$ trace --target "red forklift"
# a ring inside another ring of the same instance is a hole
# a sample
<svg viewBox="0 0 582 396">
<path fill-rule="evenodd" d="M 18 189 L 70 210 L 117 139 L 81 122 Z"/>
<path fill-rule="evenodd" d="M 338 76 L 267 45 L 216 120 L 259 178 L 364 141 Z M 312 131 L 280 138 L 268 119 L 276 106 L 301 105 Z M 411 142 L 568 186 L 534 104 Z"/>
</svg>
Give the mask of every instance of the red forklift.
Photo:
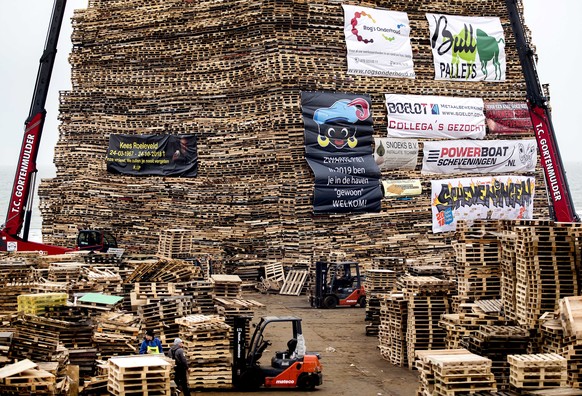
<svg viewBox="0 0 582 396">
<path fill-rule="evenodd" d="M 366 305 L 366 294 L 358 262 L 342 262 L 334 263 L 319 261 L 316 264 L 315 287 L 310 298 L 311 307 L 332 309 L 338 306 L 349 306 L 353 307 L 358 306 L 364 308 Z"/>
<path fill-rule="evenodd" d="M 233 385 L 237 388 L 244 391 L 255 391 L 262 387 L 273 389 L 281 388 L 285 389 L 294 388 L 309 391 L 322 384 L 322 367 L 319 354 L 306 352 L 305 347 L 305 342 L 302 331 L 300 318 L 289 316 L 269 316 L 261 318 L 256 326 L 247 352 L 247 344 L 246 340 L 249 317 L 240 316 L 234 318 L 233 345 L 234 349 L 232 373 Z M 281 327 L 286 332 L 290 325 L 293 334 L 286 345 L 286 350 L 275 352 L 267 364 L 260 363 L 263 355 L 272 344 L 271 340 L 267 339 L 266 335 L 280 338 L 276 330 Z M 268 326 L 270 331 L 265 331 Z"/>
</svg>

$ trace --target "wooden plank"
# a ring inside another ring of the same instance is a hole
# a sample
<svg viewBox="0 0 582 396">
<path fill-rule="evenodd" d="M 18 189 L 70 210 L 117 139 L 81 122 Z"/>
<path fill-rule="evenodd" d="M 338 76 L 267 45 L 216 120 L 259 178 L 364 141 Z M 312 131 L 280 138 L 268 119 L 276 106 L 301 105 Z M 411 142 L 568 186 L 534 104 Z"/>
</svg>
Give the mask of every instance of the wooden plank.
<svg viewBox="0 0 582 396">
<path fill-rule="evenodd" d="M 0 380 L 23 372 L 27 370 L 33 369 L 38 367 L 37 364 L 28 359 L 25 359 L 10 365 L 4 367 L 0 369 Z"/>
</svg>

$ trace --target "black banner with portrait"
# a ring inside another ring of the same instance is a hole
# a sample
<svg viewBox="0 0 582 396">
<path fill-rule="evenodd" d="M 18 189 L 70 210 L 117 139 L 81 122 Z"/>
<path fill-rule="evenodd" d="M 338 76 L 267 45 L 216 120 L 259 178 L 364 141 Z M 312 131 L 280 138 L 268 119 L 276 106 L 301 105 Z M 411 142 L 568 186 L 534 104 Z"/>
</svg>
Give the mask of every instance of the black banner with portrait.
<svg viewBox="0 0 582 396">
<path fill-rule="evenodd" d="M 381 173 L 373 157 L 373 122 L 371 112 L 371 98 L 367 95 L 358 95 L 342 93 L 320 92 L 301 92 L 302 113 L 305 129 L 304 134 L 305 140 L 306 160 L 315 174 L 314 211 L 326 213 L 361 212 L 380 212 L 382 193 L 380 179 Z"/>
<path fill-rule="evenodd" d="M 196 135 L 127 135 L 115 134 L 110 136 L 107 157 L 107 170 L 111 173 L 134 175 L 147 175 L 181 177 L 196 177 L 198 169 Z"/>
</svg>

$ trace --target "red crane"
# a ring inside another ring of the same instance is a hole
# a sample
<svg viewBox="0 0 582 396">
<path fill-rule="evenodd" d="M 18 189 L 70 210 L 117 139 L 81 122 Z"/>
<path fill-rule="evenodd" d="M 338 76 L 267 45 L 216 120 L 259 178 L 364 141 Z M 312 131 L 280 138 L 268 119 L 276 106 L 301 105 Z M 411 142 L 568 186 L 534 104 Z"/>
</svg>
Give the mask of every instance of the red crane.
<svg viewBox="0 0 582 396">
<path fill-rule="evenodd" d="M 28 240 L 33 204 L 34 189 L 37 171 L 36 162 L 46 114 L 45 106 L 57 50 L 57 45 L 66 6 L 66 0 L 55 0 L 44 50 L 41 57 L 32 101 L 28 117 L 25 122 L 25 130 L 11 195 L 5 224 L 0 229 L 0 251 L 37 251 L 47 254 L 61 254 L 74 249 L 33 242 Z M 115 238 L 109 233 L 93 230 L 84 230 L 79 233 L 77 240 L 77 249 L 106 251 L 110 247 L 118 247 Z"/>
<path fill-rule="evenodd" d="M 524 27 L 517 4 L 517 0 L 506 0 L 509 16 L 516 41 L 517 48 L 526 84 L 528 107 L 534 130 L 545 178 L 551 219 L 560 222 L 579 222 L 580 220 L 575 210 L 564 167 L 561 158 L 552 122 L 549 106 L 538 77 L 533 51 L 525 38 Z"/>
</svg>

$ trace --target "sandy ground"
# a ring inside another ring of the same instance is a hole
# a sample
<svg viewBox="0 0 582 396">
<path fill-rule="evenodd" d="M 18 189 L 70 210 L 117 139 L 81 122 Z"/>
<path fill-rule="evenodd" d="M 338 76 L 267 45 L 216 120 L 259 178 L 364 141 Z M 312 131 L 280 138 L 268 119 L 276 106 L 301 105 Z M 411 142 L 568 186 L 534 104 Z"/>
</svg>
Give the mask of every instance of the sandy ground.
<svg viewBox="0 0 582 396">
<path fill-rule="evenodd" d="M 286 296 L 275 294 L 245 293 L 244 297 L 264 303 L 265 307 L 257 310 L 257 316 L 275 315 L 280 316 L 296 316 L 303 319 L 302 324 L 307 350 L 320 353 L 323 366 L 323 384 L 312 392 L 304 392 L 296 390 L 278 390 L 266 389 L 253 393 L 227 392 L 232 395 L 268 394 L 329 396 L 334 395 L 367 396 L 414 396 L 418 387 L 417 372 L 393 366 L 382 358 L 377 348 L 377 336 L 365 336 L 365 309 L 344 307 L 331 310 L 310 308 L 307 296 Z M 268 363 L 276 351 L 285 350 L 284 346 L 291 335 L 291 330 L 274 327 L 272 332 L 266 335 L 274 344 L 263 354 L 263 363 Z M 227 394 L 224 392 L 206 392 L 199 392 L 208 395 Z"/>
</svg>

